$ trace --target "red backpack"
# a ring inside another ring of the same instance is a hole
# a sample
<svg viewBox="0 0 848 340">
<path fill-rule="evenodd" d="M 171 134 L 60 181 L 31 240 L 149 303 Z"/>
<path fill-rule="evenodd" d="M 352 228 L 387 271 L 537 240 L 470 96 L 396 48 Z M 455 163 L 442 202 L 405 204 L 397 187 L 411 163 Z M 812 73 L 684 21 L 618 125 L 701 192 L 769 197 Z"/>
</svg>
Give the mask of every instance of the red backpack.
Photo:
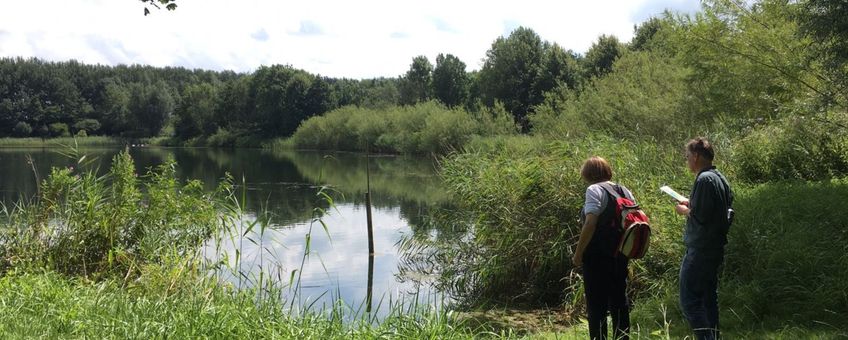
<svg viewBox="0 0 848 340">
<path fill-rule="evenodd" d="M 631 259 L 638 259 L 643 257 L 649 248 L 649 239 L 651 232 L 647 216 L 641 209 L 639 205 L 621 194 L 608 183 L 603 183 L 599 185 L 615 199 L 615 217 L 613 217 L 614 223 L 621 231 L 621 236 L 616 249 L 624 256 Z M 620 216 L 620 221 L 616 218 Z"/>
</svg>

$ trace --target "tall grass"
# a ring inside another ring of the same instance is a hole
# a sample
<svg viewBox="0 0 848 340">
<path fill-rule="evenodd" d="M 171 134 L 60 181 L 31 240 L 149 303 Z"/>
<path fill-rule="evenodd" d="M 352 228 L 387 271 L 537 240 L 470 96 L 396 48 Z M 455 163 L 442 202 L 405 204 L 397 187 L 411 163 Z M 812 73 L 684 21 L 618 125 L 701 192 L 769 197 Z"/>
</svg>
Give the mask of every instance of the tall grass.
<svg viewBox="0 0 848 340">
<path fill-rule="evenodd" d="M 419 309 L 414 315 L 402 314 L 403 306 L 396 306 L 392 309 L 396 311 L 380 323 L 373 323 L 364 317 L 351 322 L 344 322 L 347 309 L 338 306 L 328 314 L 314 312 L 295 316 L 288 313 L 280 300 L 267 299 L 258 302 L 253 291 L 231 291 L 210 280 L 195 281 L 172 289 L 167 275 L 156 279 L 146 276 L 141 280 L 127 284 L 120 281 L 108 280 L 96 283 L 75 279 L 70 279 L 49 272 L 45 273 L 12 273 L 0 278 L 0 330 L 6 337 L 87 338 L 149 339 L 158 338 L 359 339 L 389 338 L 396 339 L 432 339 L 517 338 L 509 332 L 495 333 L 482 328 L 472 329 L 457 321 L 450 312 Z M 171 267 L 149 268 L 171 273 Z M 178 282 L 186 282 L 184 277 L 172 278 Z"/>
<path fill-rule="evenodd" d="M 61 137 L 44 139 L 40 138 L 0 138 L 0 147 L 58 147 L 71 145 L 88 146 L 122 146 L 128 144 L 128 141 L 118 138 L 103 136 L 91 136 L 87 137 Z"/>
<path fill-rule="evenodd" d="M 473 136 L 484 136 L 514 134 L 517 129 L 509 116 L 502 108 L 478 113 L 470 113 L 458 108 L 450 109 L 436 102 L 425 102 L 413 106 L 370 109 L 350 106 L 331 111 L 323 115 L 305 120 L 291 138 L 291 142 L 296 148 L 359 151 L 369 150 L 377 152 L 422 153 L 444 153 L 461 147 Z M 271 145 L 280 145 L 279 141 Z"/>
<path fill-rule="evenodd" d="M 619 142 L 603 136 L 580 142 L 528 142 L 520 137 L 515 144 L 495 145 L 495 152 L 479 151 L 457 155 L 446 162 L 443 171 L 446 182 L 473 221 L 473 232 L 465 244 L 459 245 L 455 251 L 464 258 L 461 269 L 447 271 L 458 296 L 467 300 L 488 299 L 560 304 L 565 297 L 579 307 L 579 277 L 573 272 L 570 258 L 580 230 L 577 216 L 583 201 L 586 184 L 580 179 L 579 168 L 585 159 L 593 155 L 602 155 L 611 161 L 615 174 L 613 179 L 631 189 L 652 219 L 655 230 L 655 245 L 646 260 L 634 266 L 637 272 L 633 287 L 640 290 L 657 289 L 657 279 L 675 270 L 675 260 L 681 252 L 681 247 L 674 242 L 680 235 L 679 221 L 672 214 L 669 200 L 657 190 L 660 185 L 667 184 L 684 189 L 689 181 L 679 164 L 679 152 L 664 149 L 653 144 Z"/>
<path fill-rule="evenodd" d="M 135 173 L 132 159 L 126 150 L 115 157 L 108 175 L 98 177 L 82 155 L 71 153 L 78 161 L 75 167 L 55 169 L 41 184 L 38 195 L 31 200 L 4 209 L 6 225 L 0 231 L 0 332 L 8 337 L 89 338 L 295 338 L 334 339 L 391 337 L 412 339 L 427 338 L 467 339 L 482 337 L 514 337 L 510 332 L 494 333 L 489 329 L 467 325 L 448 310 L 397 301 L 378 304 L 384 318 L 376 321 L 372 314 L 338 303 L 326 310 L 293 308 L 293 302 L 282 298 L 284 289 L 298 289 L 296 267 L 288 283 L 281 277 L 252 276 L 240 270 L 241 252 L 235 252 L 235 259 L 221 258 L 211 264 L 200 250 L 204 243 L 225 237 L 237 244 L 260 241 L 270 222 L 268 215 L 249 216 L 243 211 L 244 192 L 239 196 L 228 178 L 214 192 L 204 192 L 198 181 L 177 182 L 172 161 L 150 170 L 140 180 Z M 247 281 L 236 288 L 209 273 L 226 271 Z M 311 255 L 308 234 L 303 259 Z M 251 232 L 259 233 L 259 240 L 253 239 Z M 318 218 L 313 224 L 326 227 Z"/>
<path fill-rule="evenodd" d="M 673 213 L 673 203 L 656 189 L 665 183 L 685 193 L 691 189 L 693 175 L 686 172 L 679 148 L 658 146 L 652 143 L 620 141 L 605 137 L 595 137 L 581 141 L 549 141 L 528 136 L 513 139 L 481 140 L 468 144 L 475 149 L 446 159 L 443 171 L 448 188 L 456 195 L 473 230 L 450 246 L 439 246 L 431 257 L 442 262 L 442 283 L 461 299 L 474 306 L 493 301 L 563 304 L 564 313 L 581 316 L 582 293 L 579 277 L 571 267 L 570 259 L 580 226 L 577 220 L 586 184 L 581 182 L 578 172 L 582 160 L 592 155 L 600 155 L 610 160 L 614 171 L 613 180 L 630 188 L 651 219 L 654 233 L 647 258 L 631 262 L 630 294 L 634 299 L 633 319 L 636 336 L 679 338 L 692 335 L 678 307 L 677 275 L 683 248 L 682 239 L 683 219 Z M 754 185 L 735 176 L 746 172 L 739 163 L 727 163 L 727 153 L 720 153 L 719 169 L 727 170 L 736 195 L 737 220 L 731 229 L 720 287 L 720 301 L 723 331 L 727 336 L 791 338 L 795 335 L 819 336 L 824 338 L 845 336 L 846 322 L 844 315 L 848 315 L 846 245 L 848 184 L 844 178 L 820 182 L 776 182 Z"/>
<path fill-rule="evenodd" d="M 0 270 L 7 271 L 16 268 L 45 268 L 67 275 L 97 278 L 110 275 L 122 275 L 130 279 L 145 263 L 156 262 L 168 254 L 188 254 L 216 231 L 217 209 L 216 196 L 225 195 L 230 185 L 224 181 L 217 191 L 207 195 L 199 181 L 191 181 L 183 185 L 177 182 L 174 162 L 169 162 L 150 170 L 143 181 L 138 180 L 134 164 L 127 150 L 114 157 L 109 173 L 101 178 L 94 169 L 87 169 L 86 156 L 74 157 L 79 160 L 75 167 L 53 168 L 49 176 L 40 183 L 38 195 L 30 202 L 23 202 L 6 210 L 8 225 L 0 231 Z"/>
</svg>

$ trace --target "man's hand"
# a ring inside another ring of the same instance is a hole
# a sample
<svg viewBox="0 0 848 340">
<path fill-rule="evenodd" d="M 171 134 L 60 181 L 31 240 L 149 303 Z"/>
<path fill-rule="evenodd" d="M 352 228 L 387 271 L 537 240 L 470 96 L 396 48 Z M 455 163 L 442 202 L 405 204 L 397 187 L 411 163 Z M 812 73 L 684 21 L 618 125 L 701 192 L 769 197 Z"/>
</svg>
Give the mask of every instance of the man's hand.
<svg viewBox="0 0 848 340">
<path fill-rule="evenodd" d="M 688 216 L 690 210 L 688 206 L 688 201 L 686 202 L 682 202 L 679 204 L 675 206 L 675 210 L 679 215 Z"/>
</svg>

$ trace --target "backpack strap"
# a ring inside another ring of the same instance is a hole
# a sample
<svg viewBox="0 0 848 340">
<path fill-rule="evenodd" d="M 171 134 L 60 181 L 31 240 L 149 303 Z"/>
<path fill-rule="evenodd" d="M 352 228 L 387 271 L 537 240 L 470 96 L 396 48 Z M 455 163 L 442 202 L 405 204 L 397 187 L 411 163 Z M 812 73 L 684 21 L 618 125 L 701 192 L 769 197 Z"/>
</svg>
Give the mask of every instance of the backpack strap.
<svg viewBox="0 0 848 340">
<path fill-rule="evenodd" d="M 617 185 L 614 187 L 607 182 L 603 182 L 605 183 L 600 183 L 599 186 L 604 189 L 607 193 L 611 195 L 616 199 L 622 198 L 623 194 L 618 191 L 620 190 Z"/>
</svg>

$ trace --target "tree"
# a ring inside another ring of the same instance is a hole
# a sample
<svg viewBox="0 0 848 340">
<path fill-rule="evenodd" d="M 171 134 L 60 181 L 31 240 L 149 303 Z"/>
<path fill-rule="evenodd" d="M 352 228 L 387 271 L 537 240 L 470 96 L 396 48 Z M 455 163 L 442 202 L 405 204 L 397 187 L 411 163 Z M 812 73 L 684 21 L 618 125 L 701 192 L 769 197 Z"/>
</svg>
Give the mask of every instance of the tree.
<svg viewBox="0 0 848 340">
<path fill-rule="evenodd" d="M 538 87 L 534 86 L 541 71 L 544 54 L 544 46 L 540 37 L 532 29 L 519 27 L 506 38 L 498 37 L 486 54 L 486 59 L 479 75 L 478 83 L 483 102 L 488 106 L 493 106 L 496 101 L 502 102 L 506 108 L 522 126 L 526 132 L 527 127 L 526 116 L 533 106 L 539 104 L 543 99 L 543 94 Z"/>
<path fill-rule="evenodd" d="M 848 99 L 845 94 L 848 87 L 848 39 L 848 1 L 842 0 L 806 0 L 800 8 L 799 14 L 796 15 L 798 19 L 800 32 L 805 36 L 813 40 L 814 57 L 822 60 L 825 64 L 829 82 L 841 89 L 829 94 L 833 96 L 841 95 L 844 106 L 848 106 Z"/>
<path fill-rule="evenodd" d="M 322 92 L 322 85 L 317 85 L 313 89 L 313 83 L 317 82 L 319 78 L 301 70 L 297 70 L 289 66 L 275 65 L 270 67 L 262 67 L 255 72 L 251 84 L 250 90 L 255 96 L 255 121 L 259 122 L 259 132 L 266 136 L 290 136 L 296 129 L 302 121 L 315 114 L 320 113 L 312 110 L 320 110 L 325 104 L 326 99 L 318 98 L 309 98 L 310 94 L 325 96 Z"/>
<path fill-rule="evenodd" d="M 432 78 L 433 67 L 425 55 L 414 57 L 409 69 L 401 80 L 400 87 L 400 96 L 401 104 L 407 104 L 407 105 L 429 100 Z"/>
<path fill-rule="evenodd" d="M 579 77 L 580 70 L 576 55 L 571 51 L 566 51 L 557 44 L 546 46 L 541 71 L 535 85 L 538 92 L 545 93 L 559 87 L 564 87 L 570 89 L 575 89 L 579 81 Z"/>
<path fill-rule="evenodd" d="M 653 17 L 638 25 L 634 25 L 634 35 L 629 45 L 630 50 L 637 51 L 648 50 L 652 48 L 651 43 L 654 37 L 662 28 L 662 24 L 661 20 L 655 17 Z"/>
<path fill-rule="evenodd" d="M 16 137 L 27 137 L 32 133 L 32 129 L 30 125 L 28 123 L 24 122 L 18 122 L 13 129 L 13 135 Z"/>
<path fill-rule="evenodd" d="M 119 134 L 127 129 L 131 126 L 131 120 L 129 108 L 130 96 L 129 90 L 117 79 L 105 79 L 101 96 L 101 102 L 97 107 L 96 111 L 99 115 L 104 134 L 111 134 L 115 135 Z"/>
<path fill-rule="evenodd" d="M 832 87 L 822 82 L 825 78 L 818 65 L 809 59 L 810 39 L 799 35 L 797 23 L 793 19 L 796 8 L 782 0 L 767 0 L 751 4 L 743 0 L 711 0 L 704 2 L 704 9 L 693 17 L 683 17 L 679 19 L 679 30 L 674 36 L 674 44 L 680 52 L 677 57 L 694 72 L 689 82 L 691 99 L 697 103 L 691 107 L 698 110 L 701 118 L 708 121 L 710 117 L 723 116 L 726 122 L 736 124 L 740 129 L 750 125 L 752 121 L 763 121 L 800 111 L 811 111 L 806 105 L 816 105 L 820 101 L 828 102 L 835 96 Z"/>
<path fill-rule="evenodd" d="M 88 135 L 97 131 L 101 128 L 101 124 L 95 119 L 86 118 L 88 119 L 83 119 L 77 122 L 73 126 L 75 131 L 79 132 L 80 131 L 84 131 L 86 135 Z"/>
<path fill-rule="evenodd" d="M 146 137 L 157 136 L 164 126 L 167 120 L 173 112 L 175 106 L 175 102 L 169 86 L 160 80 L 159 82 L 148 85 L 142 84 L 131 84 L 131 93 L 129 103 L 129 109 L 134 125 L 133 134 L 137 136 Z"/>
<path fill-rule="evenodd" d="M 139 0 L 144 3 L 144 15 L 146 16 L 150 14 L 150 7 L 153 7 L 157 9 L 161 9 L 160 5 L 164 6 L 167 10 L 171 11 L 176 10 L 177 6 L 175 3 L 176 0 Z"/>
<path fill-rule="evenodd" d="M 434 97 L 445 105 L 452 107 L 464 104 L 468 98 L 469 90 L 469 80 L 468 75 L 465 70 L 466 66 L 460 59 L 451 54 L 439 54 L 436 59 L 436 65 L 433 71 L 432 83 Z"/>
<path fill-rule="evenodd" d="M 620 42 L 615 36 L 601 35 L 598 39 L 587 52 L 583 60 L 584 66 L 585 78 L 589 79 L 602 76 L 608 73 L 612 70 L 612 66 L 615 61 L 622 53 L 623 48 Z"/>
<path fill-rule="evenodd" d="M 210 82 L 186 86 L 181 103 L 176 107 L 175 112 L 176 117 L 175 126 L 175 131 L 178 136 L 186 139 L 202 135 L 210 135 L 217 131 L 218 126 L 214 118 L 215 108 L 215 99 L 217 96 L 217 90 Z"/>
</svg>

